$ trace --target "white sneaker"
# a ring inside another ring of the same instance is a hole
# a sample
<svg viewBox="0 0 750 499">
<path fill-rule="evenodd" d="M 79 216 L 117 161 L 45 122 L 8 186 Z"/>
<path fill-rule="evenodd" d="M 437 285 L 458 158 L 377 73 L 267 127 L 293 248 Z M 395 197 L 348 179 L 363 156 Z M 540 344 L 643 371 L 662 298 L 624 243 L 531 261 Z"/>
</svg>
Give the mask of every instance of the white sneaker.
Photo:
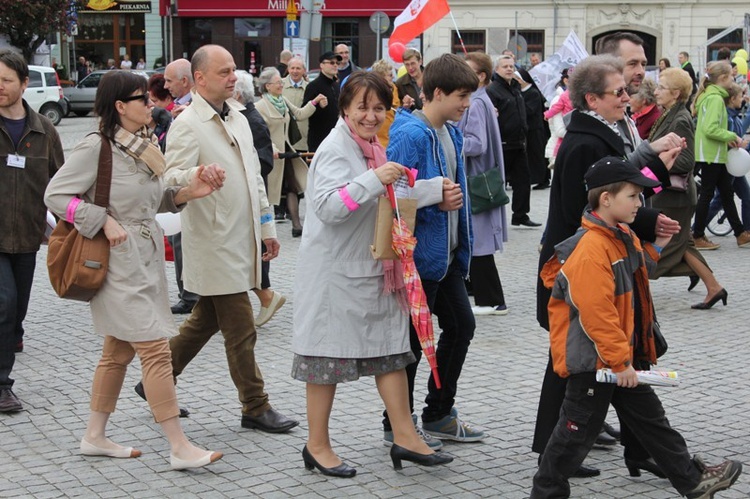
<svg viewBox="0 0 750 499">
<path fill-rule="evenodd" d="M 499 305 L 494 307 L 490 306 L 478 306 L 472 307 L 472 311 L 475 316 L 490 315 L 508 315 L 508 310 L 506 305 Z"/>
<path fill-rule="evenodd" d="M 273 296 L 271 301 L 268 307 L 261 307 L 259 315 L 255 319 L 255 323 L 256 327 L 262 326 L 270 320 L 273 316 L 286 302 L 286 298 L 281 294 L 273 291 Z"/>
</svg>

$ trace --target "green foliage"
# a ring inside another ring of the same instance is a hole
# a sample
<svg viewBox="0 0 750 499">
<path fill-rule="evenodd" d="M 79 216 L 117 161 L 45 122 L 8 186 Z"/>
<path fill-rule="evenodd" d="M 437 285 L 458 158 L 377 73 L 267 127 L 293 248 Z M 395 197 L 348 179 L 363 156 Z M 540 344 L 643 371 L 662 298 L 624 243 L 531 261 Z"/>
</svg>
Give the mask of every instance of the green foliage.
<svg viewBox="0 0 750 499">
<path fill-rule="evenodd" d="M 68 13 L 72 0 L 0 0 L 0 34 L 6 35 L 10 44 L 21 50 L 26 60 L 30 61 L 35 51 L 44 41 L 47 34 L 63 31 L 68 27 Z M 80 6 L 80 0 L 73 0 L 76 7 Z"/>
</svg>

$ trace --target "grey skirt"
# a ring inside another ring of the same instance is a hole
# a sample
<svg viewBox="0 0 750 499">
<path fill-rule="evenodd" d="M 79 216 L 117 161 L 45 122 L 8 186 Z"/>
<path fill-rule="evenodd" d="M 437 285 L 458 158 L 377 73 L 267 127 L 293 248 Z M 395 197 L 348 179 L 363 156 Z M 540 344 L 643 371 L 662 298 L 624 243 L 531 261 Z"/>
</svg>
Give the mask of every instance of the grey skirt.
<svg viewBox="0 0 750 499">
<path fill-rule="evenodd" d="M 410 351 L 405 353 L 379 357 L 358 359 L 305 356 L 296 354 L 294 356 L 291 375 L 294 379 L 313 384 L 334 384 L 358 380 L 360 376 L 375 376 L 403 369 L 416 360 L 414 354 Z"/>
</svg>

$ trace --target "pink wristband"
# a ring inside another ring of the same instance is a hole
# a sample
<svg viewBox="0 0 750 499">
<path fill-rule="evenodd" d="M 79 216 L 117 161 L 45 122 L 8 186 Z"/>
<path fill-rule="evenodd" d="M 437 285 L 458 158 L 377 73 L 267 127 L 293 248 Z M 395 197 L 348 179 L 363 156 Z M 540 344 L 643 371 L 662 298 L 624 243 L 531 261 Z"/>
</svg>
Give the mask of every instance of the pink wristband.
<svg viewBox="0 0 750 499">
<path fill-rule="evenodd" d="M 659 181 L 658 177 L 657 177 L 649 167 L 643 167 L 645 168 L 641 169 L 641 173 L 645 176 L 653 180 Z M 653 190 L 655 194 L 660 192 L 663 190 L 661 186 L 658 186 L 653 188 Z"/>
<path fill-rule="evenodd" d="M 352 199 L 349 194 L 346 187 L 342 187 L 338 192 L 344 204 L 349 211 L 355 211 L 361 206 L 357 202 Z"/>
<path fill-rule="evenodd" d="M 69 203 L 66 210 L 66 218 L 67 222 L 73 224 L 75 219 L 75 212 L 77 207 L 81 202 L 81 198 L 73 197 Z"/>
</svg>

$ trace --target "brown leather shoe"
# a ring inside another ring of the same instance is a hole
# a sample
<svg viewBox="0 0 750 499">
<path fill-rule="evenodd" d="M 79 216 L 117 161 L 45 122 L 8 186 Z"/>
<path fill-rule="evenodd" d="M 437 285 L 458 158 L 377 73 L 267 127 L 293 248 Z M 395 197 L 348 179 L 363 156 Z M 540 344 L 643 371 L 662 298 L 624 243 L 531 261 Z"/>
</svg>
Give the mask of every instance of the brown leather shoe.
<svg viewBox="0 0 750 499">
<path fill-rule="evenodd" d="M 11 388 L 0 388 L 0 413 L 8 413 L 21 411 L 23 407 L 20 401 L 17 397 L 13 392 Z"/>
<path fill-rule="evenodd" d="M 740 234 L 740 235 L 736 237 L 738 247 L 742 248 L 746 247 L 750 247 L 750 231 L 745 231 Z"/>
<path fill-rule="evenodd" d="M 720 246 L 720 244 L 715 243 L 710 240 L 705 236 L 697 237 L 693 236 L 694 241 L 696 249 L 703 251 L 714 250 L 718 249 Z M 739 237 L 738 239 L 738 245 L 739 243 Z"/>
</svg>

